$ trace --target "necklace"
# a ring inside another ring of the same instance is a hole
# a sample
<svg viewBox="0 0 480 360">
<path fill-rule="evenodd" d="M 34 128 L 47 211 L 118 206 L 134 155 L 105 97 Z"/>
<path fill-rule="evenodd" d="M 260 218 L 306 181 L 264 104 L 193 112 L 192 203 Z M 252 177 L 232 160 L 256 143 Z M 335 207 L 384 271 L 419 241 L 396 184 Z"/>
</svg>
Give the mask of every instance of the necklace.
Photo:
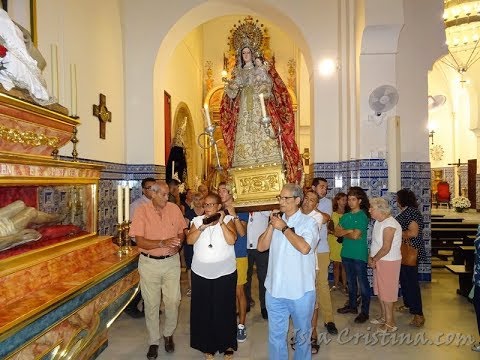
<svg viewBox="0 0 480 360">
<path fill-rule="evenodd" d="M 212 240 L 212 236 L 213 232 L 214 229 L 213 228 L 212 230 L 213 226 L 209 226 L 208 228 L 209 232 L 209 243 L 208 247 L 211 248 L 213 248 Z"/>
</svg>

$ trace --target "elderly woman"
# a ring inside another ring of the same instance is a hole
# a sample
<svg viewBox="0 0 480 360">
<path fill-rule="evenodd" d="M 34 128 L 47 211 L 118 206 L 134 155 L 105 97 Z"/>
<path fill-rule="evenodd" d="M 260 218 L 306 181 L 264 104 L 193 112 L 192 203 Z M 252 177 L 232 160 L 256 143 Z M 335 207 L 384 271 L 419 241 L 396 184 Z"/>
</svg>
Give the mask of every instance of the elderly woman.
<svg viewBox="0 0 480 360">
<path fill-rule="evenodd" d="M 391 215 L 391 211 L 387 201 L 382 198 L 372 198 L 370 201 L 370 207 L 369 211 L 375 222 L 372 234 L 372 240 L 368 264 L 373 270 L 373 279 L 374 293 L 378 296 L 381 306 L 381 315 L 375 319 L 371 319 L 371 323 L 380 325 L 379 330 L 383 332 L 395 332 L 397 329 L 394 318 L 393 311 L 393 304 L 398 300 L 398 283 L 400 274 L 401 258 L 402 258 L 400 249 L 402 238 L 402 230 L 400 224 Z"/>
<path fill-rule="evenodd" d="M 207 359 L 213 359 L 216 352 L 224 352 L 224 359 L 230 359 L 237 348 L 236 297 L 237 274 L 234 247 L 236 239 L 236 232 L 233 217 L 220 210 L 222 205 L 220 197 L 216 194 L 210 194 L 205 197 L 203 206 L 205 210 L 205 214 L 194 218 L 187 237 L 187 243 L 194 246 L 194 251 L 191 269 L 192 293 L 191 292 L 190 333 L 190 344 L 192 348 L 202 351 Z M 210 221 L 218 212 L 219 216 L 218 220 Z"/>
<path fill-rule="evenodd" d="M 418 261 L 426 261 L 425 245 L 423 239 L 423 227 L 424 227 L 422 214 L 419 210 L 415 194 L 410 190 L 406 189 L 402 189 L 397 192 L 397 202 L 401 211 L 396 217 L 402 228 L 402 237 L 403 241 L 409 243 L 413 248 L 417 249 L 417 260 L 415 264 L 406 265 L 402 263 L 400 273 L 400 282 L 404 304 L 397 309 L 400 311 L 408 311 L 414 316 L 409 324 L 418 327 L 424 326 L 425 320 L 423 313 L 421 295 L 418 277 Z"/>
</svg>

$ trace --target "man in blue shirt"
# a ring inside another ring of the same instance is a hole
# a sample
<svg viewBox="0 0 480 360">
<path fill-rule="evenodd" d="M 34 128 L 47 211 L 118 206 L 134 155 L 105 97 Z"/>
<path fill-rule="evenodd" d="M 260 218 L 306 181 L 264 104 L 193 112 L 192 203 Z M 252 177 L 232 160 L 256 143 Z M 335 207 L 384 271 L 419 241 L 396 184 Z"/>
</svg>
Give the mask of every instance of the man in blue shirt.
<svg viewBox="0 0 480 360">
<path fill-rule="evenodd" d="M 279 196 L 280 211 L 283 215 L 276 211 L 273 212 L 267 230 L 260 236 L 257 248 L 260 251 L 270 250 L 268 269 L 265 282 L 266 292 L 266 304 L 269 317 L 269 358 L 273 360 L 288 360 L 288 353 L 286 340 L 289 324 L 289 318 L 292 317 L 295 332 L 296 348 L 294 359 L 303 360 L 311 359 L 310 339 L 311 335 L 311 321 L 314 309 L 315 299 L 315 250 L 319 237 L 317 224 L 313 218 L 303 214 L 299 209 L 303 199 L 303 192 L 301 186 L 294 184 L 285 184 Z"/>
</svg>

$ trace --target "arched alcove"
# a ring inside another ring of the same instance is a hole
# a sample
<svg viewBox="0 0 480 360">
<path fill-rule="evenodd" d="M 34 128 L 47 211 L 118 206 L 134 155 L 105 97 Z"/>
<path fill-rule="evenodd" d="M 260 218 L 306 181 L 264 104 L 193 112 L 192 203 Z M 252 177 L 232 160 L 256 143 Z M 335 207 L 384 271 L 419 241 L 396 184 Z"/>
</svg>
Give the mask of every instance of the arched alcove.
<svg viewBox="0 0 480 360">
<path fill-rule="evenodd" d="M 196 147 L 197 145 L 195 139 L 195 130 L 191 113 L 187 104 L 181 101 L 176 108 L 173 123 L 173 137 L 174 141 L 173 145 L 179 145 L 179 143 L 184 146 L 185 152 L 186 164 L 188 169 L 186 182 L 188 187 L 193 187 L 196 176 L 200 177 L 195 168 L 194 163 Z"/>
</svg>

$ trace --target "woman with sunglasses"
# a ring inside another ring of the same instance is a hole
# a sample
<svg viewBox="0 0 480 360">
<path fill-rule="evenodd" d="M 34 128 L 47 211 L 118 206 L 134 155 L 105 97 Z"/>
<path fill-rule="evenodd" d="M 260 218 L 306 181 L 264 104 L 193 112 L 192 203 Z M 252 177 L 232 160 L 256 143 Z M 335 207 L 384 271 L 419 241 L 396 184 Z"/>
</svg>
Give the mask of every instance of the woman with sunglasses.
<svg viewBox="0 0 480 360">
<path fill-rule="evenodd" d="M 192 348 L 202 351 L 205 355 L 205 359 L 213 359 L 216 352 L 224 353 L 224 359 L 231 359 L 237 347 L 236 298 L 236 287 L 237 277 L 234 247 L 236 239 L 236 232 L 233 217 L 220 210 L 222 206 L 220 197 L 216 194 L 208 194 L 204 201 L 204 215 L 198 216 L 193 219 L 187 238 L 187 243 L 193 245 L 194 251 L 191 269 L 191 279 L 192 285 L 190 323 L 190 344 Z M 213 220 L 219 215 L 219 219 Z"/>
</svg>

